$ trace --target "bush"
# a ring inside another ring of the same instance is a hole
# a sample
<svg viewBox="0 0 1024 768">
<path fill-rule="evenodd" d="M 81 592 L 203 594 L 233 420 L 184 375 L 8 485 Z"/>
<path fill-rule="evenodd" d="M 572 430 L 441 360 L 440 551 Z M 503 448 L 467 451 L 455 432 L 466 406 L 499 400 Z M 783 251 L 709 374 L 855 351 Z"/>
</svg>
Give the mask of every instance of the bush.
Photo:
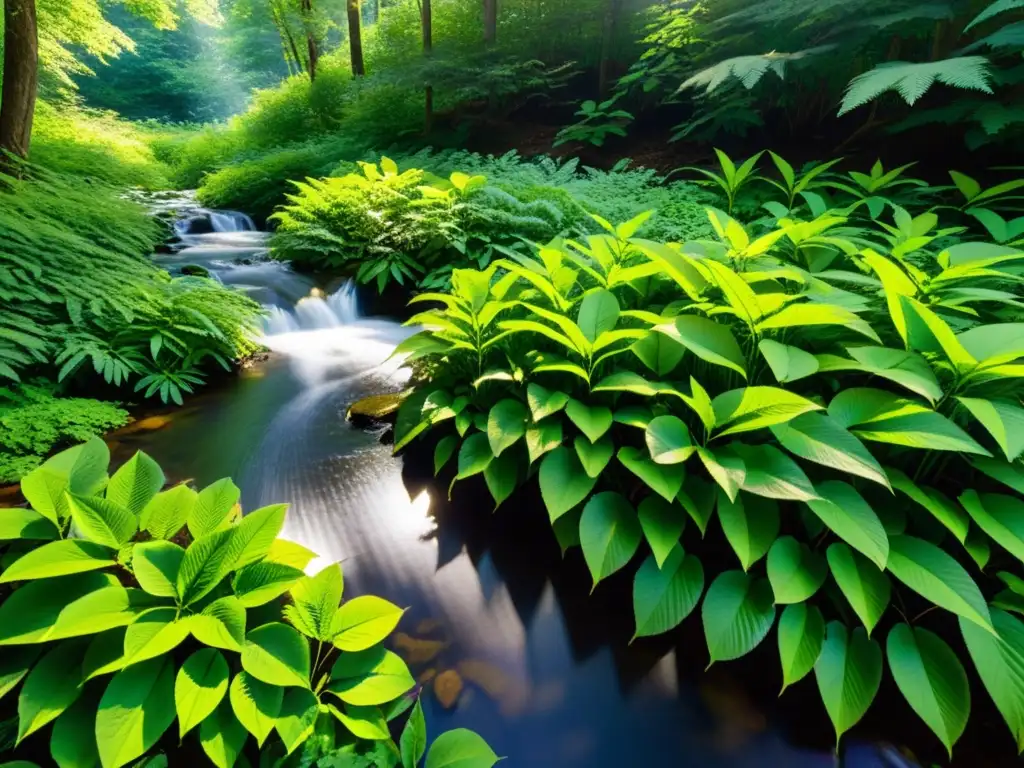
<svg viewBox="0 0 1024 768">
<path fill-rule="evenodd" d="M 779 174 L 763 206 L 771 214 L 748 227 L 715 207 L 707 210 L 716 237 L 672 246 L 638 237 L 648 213 L 579 242 L 551 243 L 533 259 L 499 259 L 484 271 L 456 270 L 450 292 L 415 297 L 444 305 L 413 318 L 427 328 L 398 346 L 410 362 L 428 361 L 431 377 L 402 403 L 396 425 L 396 451 L 423 434 L 434 435 L 437 472 L 456 462 L 455 481 L 481 475 L 497 506 L 535 478 L 561 548 L 579 546 L 596 585 L 627 566 L 641 549 L 650 549 L 633 578 L 634 636 L 658 635 L 679 625 L 699 604 L 711 662 L 745 656 L 767 637 L 777 617 L 783 689 L 813 672 L 838 738 L 867 712 L 883 677 L 881 633 L 897 689 L 949 750 L 960 737 L 971 709 L 965 654 L 1017 738 L 1024 701 L 1022 598 L 1024 479 L 1020 466 L 1022 328 L 1016 285 L 1024 251 L 982 239 L 957 209 L 1008 209 L 1017 181 L 986 189 L 962 174 L 952 174 L 962 199 L 877 163 L 869 173 L 840 174 L 829 166 L 801 174 L 775 156 Z M 729 205 L 757 159 L 744 171 L 724 157 L 716 185 Z M 939 637 L 955 616 L 964 641 Z M 740 567 L 706 573 L 721 558 Z"/>
<path fill-rule="evenodd" d="M 251 763 L 297 753 L 306 766 L 327 755 L 342 759 L 371 755 L 375 765 L 418 765 L 426 750 L 426 729 L 415 683 L 404 661 L 382 645 L 403 617 L 401 608 L 373 595 L 343 599 L 341 564 L 332 564 L 311 577 L 303 573 L 316 554 L 297 544 L 278 538 L 285 521 L 286 504 L 275 504 L 241 515 L 239 488 L 225 478 L 197 492 L 183 483 L 164 491 L 165 478 L 158 464 L 140 451 L 108 479 L 106 446 L 98 438 L 60 454 L 23 479 L 22 491 L 33 507 L 0 510 L 0 540 L 9 545 L 0 580 L 9 591 L 0 605 L 0 644 L 5 646 L 5 679 L 0 695 L 10 693 L 22 682 L 17 704 L 18 743 L 52 724 L 49 753 L 60 767 L 87 761 L 117 768 L 146 755 L 165 754 L 198 745 L 218 768 L 231 768 L 244 753 Z M 462 729 L 440 735 L 432 749 L 473 754 L 484 768 L 499 760 L 478 735 Z M 411 708 L 398 751 L 389 724 Z M 72 524 L 82 538 L 68 538 Z"/>
</svg>

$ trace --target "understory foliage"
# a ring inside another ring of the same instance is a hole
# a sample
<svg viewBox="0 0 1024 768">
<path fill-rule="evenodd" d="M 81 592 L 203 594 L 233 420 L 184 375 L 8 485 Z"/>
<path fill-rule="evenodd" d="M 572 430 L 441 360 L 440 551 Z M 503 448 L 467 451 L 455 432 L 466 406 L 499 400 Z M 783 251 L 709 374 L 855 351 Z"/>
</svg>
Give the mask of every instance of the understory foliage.
<svg viewBox="0 0 1024 768">
<path fill-rule="evenodd" d="M 428 768 L 452 765 L 457 756 L 467 768 L 490 768 L 498 759 L 478 734 L 460 728 L 440 735 L 427 752 L 426 728 L 416 685 L 404 661 L 382 645 L 402 618 L 402 609 L 375 595 L 343 598 L 343 574 L 339 563 L 306 576 L 314 552 L 279 537 L 288 505 L 276 504 L 242 514 L 239 489 L 226 478 L 197 491 L 183 483 L 166 489 L 162 469 L 141 451 L 108 478 L 109 455 L 102 441 L 95 439 L 57 455 L 22 480 L 22 490 L 32 507 L 0 509 L 0 544 L 6 548 L 0 572 L 0 698 L 17 693 L 16 749 L 46 749 L 59 768 L 119 768 L 146 756 L 201 752 L 218 768 L 257 764 L 269 766 L 337 765 L 417 768 L 425 754 Z M 392 722 L 409 712 L 398 743 L 392 737 Z"/>
<path fill-rule="evenodd" d="M 333 172 L 345 174 L 293 183 L 296 191 L 270 220 L 277 226 L 271 245 L 275 256 L 302 266 L 320 268 L 358 266 L 357 277 L 363 283 L 373 282 L 381 292 L 391 281 L 431 288 L 448 286 L 453 266 L 486 267 L 493 259 L 527 252 L 530 243 L 547 242 L 561 236 L 578 236 L 599 228 L 589 214 L 634 216 L 652 203 L 663 203 L 663 212 L 645 223 L 643 234 L 674 239 L 710 235 L 712 230 L 698 201 L 706 196 L 693 184 L 680 182 L 665 186 L 653 170 L 628 170 L 624 165 L 608 173 L 587 168 L 580 174 L 576 160 L 561 165 L 548 157 L 526 163 L 513 152 L 499 158 L 486 158 L 466 152 L 443 152 L 435 155 L 426 150 L 396 161 L 385 156 L 377 163 L 360 162 L 355 165 L 343 163 Z"/>
<path fill-rule="evenodd" d="M 5 305 L 0 317 L 0 379 L 18 382 L 26 373 L 48 375 L 59 382 L 69 382 L 88 369 L 114 387 L 132 386 L 135 391 L 177 403 L 203 381 L 209 360 L 224 366 L 255 349 L 251 337 L 260 317 L 260 307 L 248 298 L 213 281 L 196 277 L 172 278 L 152 265 L 147 255 L 160 235 L 159 226 L 140 205 L 123 199 L 116 190 L 100 182 L 84 185 L 77 178 L 32 167 L 22 180 L 0 174 L 0 300 Z"/>
<path fill-rule="evenodd" d="M 758 172 L 759 155 L 739 165 L 721 153 L 721 170 L 708 179 L 720 194 L 718 206 L 706 208 L 715 236 L 683 242 L 660 242 L 638 236 L 648 213 L 615 226 L 595 216 L 603 231 L 494 260 L 486 270 L 457 270 L 450 291 L 419 294 L 412 302 L 431 306 L 408 321 L 424 328 L 395 351 L 431 372 L 398 411 L 395 449 L 425 434 L 436 440 L 435 470 L 455 465 L 453 483 L 480 475 L 498 507 L 521 486 L 536 482 L 562 551 L 579 546 L 595 586 L 619 570 L 632 570 L 635 638 L 665 633 L 699 607 L 711 662 L 739 658 L 763 642 L 775 626 L 784 689 L 813 673 L 838 739 L 869 709 L 887 667 L 907 703 L 950 751 L 968 724 L 971 698 L 965 664 L 972 664 L 1020 748 L 1024 748 L 1024 626 L 1024 495 L 1022 387 L 1024 340 L 1018 289 L 1023 256 L 1017 220 L 1006 219 L 1024 179 L 986 187 L 954 170 L 951 187 L 930 187 L 903 167 L 847 171 L 836 161 L 798 171 L 774 154 L 771 174 Z M 745 222 L 726 213 L 743 184 L 758 184 L 763 207 Z"/>
</svg>

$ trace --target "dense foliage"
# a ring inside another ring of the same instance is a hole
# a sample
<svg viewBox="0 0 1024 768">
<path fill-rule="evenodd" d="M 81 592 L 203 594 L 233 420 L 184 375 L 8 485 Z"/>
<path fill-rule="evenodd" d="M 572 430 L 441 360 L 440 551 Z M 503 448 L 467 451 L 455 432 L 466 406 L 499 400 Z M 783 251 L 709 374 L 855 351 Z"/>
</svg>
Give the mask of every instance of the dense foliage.
<svg viewBox="0 0 1024 768">
<path fill-rule="evenodd" d="M 797 171 L 776 154 L 767 179 L 757 172 L 758 155 L 738 166 L 721 153 L 721 171 L 709 175 L 721 194 L 719 207 L 706 209 L 716 236 L 678 244 L 638 237 L 648 213 L 615 226 L 595 216 L 603 233 L 554 243 L 453 275 L 451 291 L 419 294 L 413 302 L 438 304 L 408 321 L 425 327 L 397 349 L 430 373 L 398 412 L 396 450 L 425 433 L 436 439 L 435 471 L 456 463 L 453 483 L 481 474 L 497 506 L 535 479 L 562 550 L 579 545 L 595 586 L 636 559 L 633 598 L 636 638 L 670 631 L 699 605 L 711 662 L 735 659 L 759 646 L 775 624 L 784 688 L 813 672 L 838 739 L 864 715 L 879 689 L 885 658 L 900 693 L 949 750 L 967 725 L 971 694 L 963 664 L 969 658 L 1019 745 L 1024 747 L 1024 624 L 1013 613 L 1024 613 L 1021 442 L 1022 323 L 1016 288 L 1024 252 L 1007 244 L 1014 236 L 999 211 L 1010 210 L 1022 179 L 987 188 L 954 171 L 952 187 L 936 188 L 910 176 L 910 167 L 849 172 L 832 162 Z M 743 223 L 723 210 L 755 184 L 764 203 L 760 217 Z M 713 556 L 719 542 L 729 545 L 722 564 Z M 962 639 L 948 632 L 956 616 Z"/>
<path fill-rule="evenodd" d="M 426 754 L 426 766 L 452 765 L 453 755 L 472 768 L 490 768 L 498 759 L 478 735 L 463 728 L 440 735 L 427 752 L 426 728 L 415 682 L 403 660 L 382 645 L 401 619 L 404 610 L 377 596 L 343 597 L 341 564 L 328 565 L 313 576 L 304 574 L 315 553 L 279 537 L 288 505 L 276 504 L 241 514 L 239 489 L 227 478 L 196 492 L 185 483 L 166 489 L 162 469 L 141 451 L 108 478 L 108 452 L 102 441 L 95 439 L 57 455 L 24 478 L 21 487 L 32 508 L 0 509 L 0 543 L 6 547 L 0 579 L 1 698 L 17 690 L 17 754 L 32 755 L 49 725 L 49 756 L 59 766 L 118 768 L 145 756 L 199 748 L 217 768 L 230 768 L 248 754 L 248 764 L 287 766 L 312 764 L 416 768 Z M 397 744 L 389 723 L 411 710 Z"/>
</svg>

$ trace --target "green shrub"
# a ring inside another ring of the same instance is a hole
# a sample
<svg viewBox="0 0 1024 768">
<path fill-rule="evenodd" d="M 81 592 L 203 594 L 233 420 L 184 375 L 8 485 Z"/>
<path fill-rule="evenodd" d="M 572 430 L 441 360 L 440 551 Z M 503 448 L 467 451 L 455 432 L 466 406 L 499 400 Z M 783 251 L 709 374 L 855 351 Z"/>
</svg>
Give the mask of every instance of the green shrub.
<svg viewBox="0 0 1024 768">
<path fill-rule="evenodd" d="M 671 245 L 640 238 L 648 213 L 577 242 L 551 243 L 533 258 L 498 259 L 486 271 L 455 271 L 451 291 L 414 297 L 443 305 L 410 319 L 426 328 L 398 346 L 410 362 L 428 361 L 432 377 L 402 403 L 396 425 L 396 451 L 423 434 L 436 436 L 435 469 L 456 463 L 455 481 L 481 475 L 497 506 L 535 478 L 561 548 L 579 546 L 596 586 L 649 548 L 632 584 L 636 638 L 676 628 L 699 604 L 711 662 L 745 656 L 767 637 L 777 618 L 783 689 L 813 672 L 838 738 L 864 716 L 879 688 L 885 655 L 897 686 L 911 707 L 950 750 L 966 726 L 971 696 L 962 659 L 969 657 L 1018 742 L 1024 729 L 1024 625 L 1021 620 L 1024 505 L 1022 374 L 1024 333 L 1017 288 L 1024 251 L 990 242 L 963 226 L 948 188 L 927 188 L 900 169 L 841 174 L 830 168 L 806 179 L 778 157 L 773 199 L 761 196 L 769 215 L 747 226 L 715 207 L 707 210 L 715 237 Z M 1006 210 L 1022 180 L 985 189 L 963 174 L 952 174 L 963 205 Z M 740 567 L 706 575 L 698 553 L 723 551 Z M 734 199 L 737 166 L 723 156 L 723 203 Z M 946 204 L 912 213 L 896 201 L 923 199 Z M 956 616 L 963 639 L 939 636 Z"/>
<path fill-rule="evenodd" d="M 35 468 L 56 448 L 84 441 L 128 423 L 128 413 L 116 404 L 92 399 L 61 397 L 55 396 L 51 388 L 41 381 L 12 388 L 0 388 L 0 483 L 13 483 Z"/>
<path fill-rule="evenodd" d="M 227 478 L 196 492 L 184 483 L 162 491 L 166 480 L 159 466 L 141 451 L 108 478 L 106 445 L 95 439 L 56 456 L 22 480 L 22 491 L 33 507 L 0 510 L 0 541 L 7 546 L 0 583 L 13 588 L 0 603 L 0 643 L 5 647 L 3 696 L 20 687 L 17 705 L 18 743 L 53 723 L 49 739 L 51 756 L 60 767 L 92 763 L 117 768 L 176 743 L 198 744 L 216 767 L 231 768 L 242 756 L 279 765 L 292 753 L 306 766 L 329 754 L 339 759 L 376 754 L 375 765 L 416 767 L 426 752 L 426 731 L 415 682 L 403 660 L 382 645 L 402 618 L 403 609 L 376 596 L 357 596 L 344 600 L 341 564 L 330 565 L 312 577 L 303 573 L 316 554 L 280 537 L 288 505 L 274 504 L 242 515 L 239 489 Z M 431 750 L 473 754 L 484 768 L 499 760 L 478 735 L 462 729 L 440 735 Z M 411 708 L 398 750 L 389 724 Z M 68 537 L 72 524 L 80 538 Z"/>
</svg>

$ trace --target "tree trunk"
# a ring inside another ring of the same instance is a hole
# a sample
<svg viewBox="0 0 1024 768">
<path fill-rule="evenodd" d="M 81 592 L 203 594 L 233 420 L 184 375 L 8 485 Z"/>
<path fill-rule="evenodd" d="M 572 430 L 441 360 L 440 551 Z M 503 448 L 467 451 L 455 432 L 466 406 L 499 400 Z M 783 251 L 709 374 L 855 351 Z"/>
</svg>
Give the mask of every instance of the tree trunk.
<svg viewBox="0 0 1024 768">
<path fill-rule="evenodd" d="M 312 4 L 312 0 L 302 0 L 301 6 L 307 42 L 308 72 L 311 82 L 315 80 L 319 55 L 314 25 Z"/>
<path fill-rule="evenodd" d="M 487 46 L 495 44 L 496 40 L 497 16 L 497 0 L 483 0 L 484 41 Z"/>
<path fill-rule="evenodd" d="M 432 52 L 432 9 L 431 0 L 421 0 L 421 19 L 422 41 L 424 56 L 429 58 Z M 424 129 L 425 134 L 430 134 L 433 124 L 433 87 L 429 84 L 425 86 Z"/>
<path fill-rule="evenodd" d="M 284 58 L 288 67 L 290 76 L 292 73 L 292 62 L 294 62 L 295 68 L 298 73 L 302 73 L 304 70 L 303 61 L 300 56 L 297 46 L 281 10 L 276 4 L 271 3 L 271 14 L 273 22 L 279 34 L 284 52 Z"/>
<path fill-rule="evenodd" d="M 599 77 L 598 90 L 601 99 L 606 99 L 609 88 L 609 81 L 610 57 L 619 14 L 620 0 L 608 0 L 603 23 L 599 70 Z"/>
<path fill-rule="evenodd" d="M 347 7 L 351 62 L 352 73 L 356 76 L 361 76 L 365 74 L 361 37 L 361 17 L 359 0 L 348 0 Z"/>
<path fill-rule="evenodd" d="M 38 81 L 38 37 L 35 0 L 4 0 L 4 66 L 2 87 L 0 91 L 0 171 L 11 165 L 3 155 L 3 150 L 21 158 L 28 158 Z"/>
</svg>

